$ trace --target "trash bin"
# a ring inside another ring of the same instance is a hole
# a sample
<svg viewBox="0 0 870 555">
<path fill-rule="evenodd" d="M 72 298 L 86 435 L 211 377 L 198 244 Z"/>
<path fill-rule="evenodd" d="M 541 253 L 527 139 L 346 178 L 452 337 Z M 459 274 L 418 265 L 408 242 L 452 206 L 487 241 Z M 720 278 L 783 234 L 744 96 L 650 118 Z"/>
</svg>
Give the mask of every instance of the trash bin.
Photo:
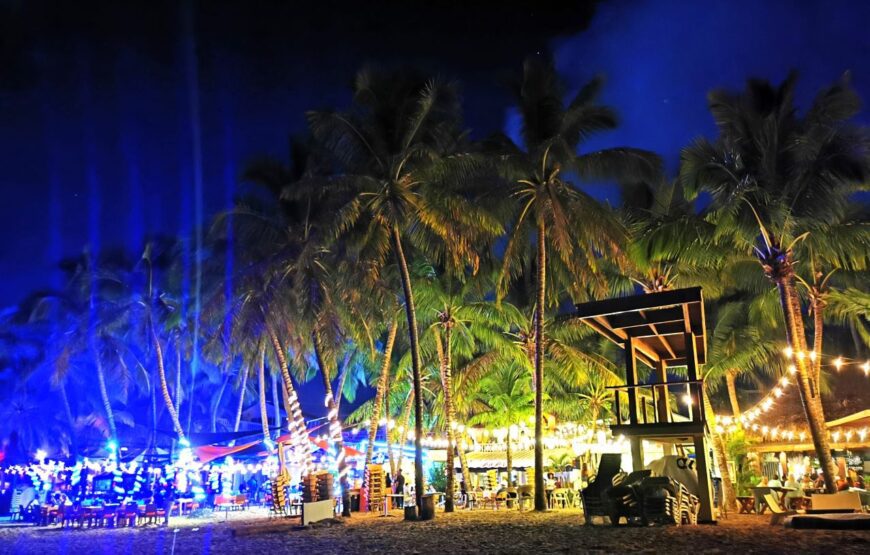
<svg viewBox="0 0 870 555">
<path fill-rule="evenodd" d="M 419 520 L 430 520 L 434 519 L 435 513 L 435 498 L 437 494 L 424 494 L 422 497 L 422 502 Z"/>
<path fill-rule="evenodd" d="M 404 505 L 404 519 L 407 521 L 417 521 L 417 507 L 412 505 Z"/>
</svg>

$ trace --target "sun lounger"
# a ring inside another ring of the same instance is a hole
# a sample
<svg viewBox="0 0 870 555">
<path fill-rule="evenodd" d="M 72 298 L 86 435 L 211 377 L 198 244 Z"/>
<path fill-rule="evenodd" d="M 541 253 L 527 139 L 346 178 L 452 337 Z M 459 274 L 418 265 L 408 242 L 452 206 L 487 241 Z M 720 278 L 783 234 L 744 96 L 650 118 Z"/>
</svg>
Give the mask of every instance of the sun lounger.
<svg viewBox="0 0 870 555">
<path fill-rule="evenodd" d="M 783 508 L 776 497 L 773 493 L 764 494 L 764 500 L 771 512 L 771 525 L 776 525 L 782 523 L 786 517 L 796 514 L 796 511 Z"/>
<path fill-rule="evenodd" d="M 808 513 L 858 512 L 862 512 L 863 510 L 860 493 L 856 491 L 844 491 L 833 494 L 814 494 L 811 498 L 811 502 L 812 506 Z"/>
</svg>

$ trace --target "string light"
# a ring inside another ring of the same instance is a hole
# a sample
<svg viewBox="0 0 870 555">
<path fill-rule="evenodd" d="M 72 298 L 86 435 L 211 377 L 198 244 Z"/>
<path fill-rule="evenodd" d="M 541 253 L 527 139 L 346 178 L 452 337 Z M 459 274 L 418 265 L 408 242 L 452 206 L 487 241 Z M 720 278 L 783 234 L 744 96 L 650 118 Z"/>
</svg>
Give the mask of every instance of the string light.
<svg viewBox="0 0 870 555">
<path fill-rule="evenodd" d="M 787 376 L 793 376 L 797 374 L 797 368 L 795 364 L 788 364 L 787 369 L 787 375 L 782 376 L 768 394 L 761 398 L 754 407 L 743 412 L 739 418 L 739 422 L 744 428 L 751 427 L 753 421 L 760 417 L 764 413 L 772 409 L 776 400 L 784 396 L 788 387 L 793 383 Z M 795 351 L 790 347 L 785 347 L 782 354 L 788 359 L 796 358 L 800 360 L 808 358 L 812 361 L 825 356 L 813 350 L 806 353 L 799 351 Z M 839 372 L 843 366 L 860 364 L 859 360 L 845 359 L 841 356 L 837 356 L 830 364 Z M 870 359 L 859 365 L 865 375 L 870 376 Z M 717 421 L 730 422 L 725 415 L 717 415 Z"/>
</svg>

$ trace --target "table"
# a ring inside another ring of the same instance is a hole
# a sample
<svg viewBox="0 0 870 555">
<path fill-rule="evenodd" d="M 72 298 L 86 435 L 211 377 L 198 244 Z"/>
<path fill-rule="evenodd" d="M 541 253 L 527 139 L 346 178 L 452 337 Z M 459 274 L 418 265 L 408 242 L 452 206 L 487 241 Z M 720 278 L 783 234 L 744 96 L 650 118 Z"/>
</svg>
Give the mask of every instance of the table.
<svg viewBox="0 0 870 555">
<path fill-rule="evenodd" d="M 753 514 L 755 507 L 755 498 L 751 496 L 737 496 L 737 500 L 739 503 L 739 514 Z"/>
<path fill-rule="evenodd" d="M 395 498 L 404 499 L 404 494 L 388 494 L 384 496 L 383 507 L 383 514 L 379 517 L 389 517 L 393 516 L 389 514 L 389 509 L 391 504 L 388 498 Z"/>
<path fill-rule="evenodd" d="M 754 498 L 756 499 L 755 508 L 757 514 L 762 514 L 767 507 L 763 497 L 765 493 L 775 493 L 779 494 L 779 501 L 781 506 L 785 507 L 785 495 L 790 492 L 795 491 L 795 488 L 780 486 L 755 486 L 752 488 L 754 491 Z"/>
<path fill-rule="evenodd" d="M 194 503 L 194 498 L 179 498 L 174 501 L 178 504 L 178 516 L 182 516 L 184 512 L 184 505 L 188 505 L 192 506 Z"/>
</svg>

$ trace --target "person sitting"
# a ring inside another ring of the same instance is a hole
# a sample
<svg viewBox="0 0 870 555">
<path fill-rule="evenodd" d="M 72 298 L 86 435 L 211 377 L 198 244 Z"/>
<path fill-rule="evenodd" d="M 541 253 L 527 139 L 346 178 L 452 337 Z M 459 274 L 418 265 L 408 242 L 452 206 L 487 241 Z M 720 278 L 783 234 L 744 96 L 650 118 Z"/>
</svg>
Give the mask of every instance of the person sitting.
<svg viewBox="0 0 870 555">
<path fill-rule="evenodd" d="M 788 491 L 785 495 L 785 503 L 788 508 L 792 508 L 801 503 L 805 495 L 800 483 L 796 479 L 793 474 L 789 474 L 788 478 L 784 485 L 786 488 L 790 488 L 794 491 Z"/>
<path fill-rule="evenodd" d="M 769 481 L 767 485 L 772 488 L 778 488 L 782 487 L 782 483 L 777 475 L 771 480 Z"/>
<path fill-rule="evenodd" d="M 844 479 L 838 475 L 834 475 L 834 481 L 837 487 L 837 491 L 844 491 L 848 490 L 848 482 Z"/>
</svg>

